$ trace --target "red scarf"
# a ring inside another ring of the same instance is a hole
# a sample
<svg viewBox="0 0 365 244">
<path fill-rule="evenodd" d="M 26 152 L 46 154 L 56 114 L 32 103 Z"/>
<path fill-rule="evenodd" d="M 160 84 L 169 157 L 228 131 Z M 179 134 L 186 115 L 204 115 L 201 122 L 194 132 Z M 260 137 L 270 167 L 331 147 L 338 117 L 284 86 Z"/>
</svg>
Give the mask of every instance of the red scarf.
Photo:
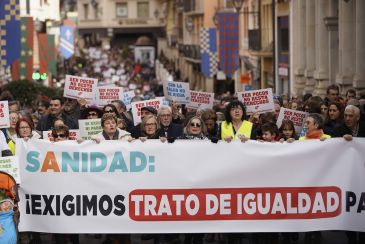
<svg viewBox="0 0 365 244">
<path fill-rule="evenodd" d="M 306 135 L 306 139 L 318 139 L 322 138 L 323 134 L 324 136 L 323 130 L 315 130 L 311 132 L 307 132 Z"/>
</svg>

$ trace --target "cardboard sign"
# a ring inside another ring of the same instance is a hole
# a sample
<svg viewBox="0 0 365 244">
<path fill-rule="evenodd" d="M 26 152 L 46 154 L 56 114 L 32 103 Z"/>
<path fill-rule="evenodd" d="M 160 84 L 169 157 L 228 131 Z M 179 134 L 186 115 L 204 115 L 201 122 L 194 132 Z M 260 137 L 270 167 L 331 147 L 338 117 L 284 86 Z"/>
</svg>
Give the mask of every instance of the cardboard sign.
<svg viewBox="0 0 365 244">
<path fill-rule="evenodd" d="M 76 76 L 66 75 L 65 82 L 64 95 L 62 96 L 75 99 L 79 99 L 83 98 L 87 100 L 93 100 L 95 96 L 96 87 L 97 87 L 98 80 L 93 78 L 88 78 L 80 77 Z"/>
<path fill-rule="evenodd" d="M 214 93 L 202 92 L 194 91 L 190 91 L 190 103 L 186 106 L 189 108 L 197 109 L 200 108 L 213 108 L 214 98 Z"/>
<path fill-rule="evenodd" d="M 122 98 L 123 88 L 121 87 L 97 87 L 96 98 L 96 102 L 98 106 L 103 106 L 111 103 L 111 101 L 116 100 L 122 100 L 123 96 Z"/>
<path fill-rule="evenodd" d="M 80 134 L 79 130 L 69 130 L 69 140 L 77 140 L 81 138 L 80 135 Z M 43 139 L 45 140 L 54 141 L 54 138 L 52 136 L 52 131 L 43 131 Z"/>
<path fill-rule="evenodd" d="M 8 157 L 0 157 L 0 171 L 6 172 L 12 176 L 18 184 L 20 184 L 19 165 L 19 161 L 18 156 L 12 156 Z"/>
<path fill-rule="evenodd" d="M 9 128 L 10 126 L 9 109 L 8 105 L 8 101 L 0 101 L 0 128 Z"/>
<path fill-rule="evenodd" d="M 238 99 L 244 103 L 246 107 L 246 113 L 249 115 L 253 113 L 259 113 L 274 112 L 275 110 L 274 106 L 272 89 L 268 87 L 268 89 L 255 90 L 242 92 L 238 92 Z"/>
<path fill-rule="evenodd" d="M 168 81 L 164 83 L 164 94 L 167 100 L 171 101 L 175 101 L 178 104 L 188 104 L 190 101 L 190 92 L 189 83 L 182 82 L 178 82 Z"/>
<path fill-rule="evenodd" d="M 127 110 L 130 110 L 132 106 L 131 107 L 131 102 L 132 98 L 136 95 L 135 94 L 134 90 L 126 92 L 124 92 L 122 94 L 121 99 L 126 106 Z"/>
<path fill-rule="evenodd" d="M 296 133 L 298 134 L 300 133 L 303 126 L 304 126 L 305 120 L 308 114 L 308 113 L 300 111 L 289 109 L 281 107 L 279 115 L 277 121 L 277 125 L 279 129 L 281 125 L 283 120 L 291 120 L 294 124 Z"/>
<path fill-rule="evenodd" d="M 79 127 L 80 135 L 81 139 L 86 140 L 90 140 L 92 136 L 101 132 L 102 130 L 101 123 L 101 119 L 90 119 L 86 120 L 79 120 Z"/>
<path fill-rule="evenodd" d="M 132 112 L 134 123 L 135 126 L 141 122 L 141 108 L 149 106 L 155 108 L 157 111 L 162 106 L 163 102 L 161 98 L 159 98 L 157 99 L 148 100 L 144 101 L 134 102 L 131 104 L 132 108 Z"/>
</svg>

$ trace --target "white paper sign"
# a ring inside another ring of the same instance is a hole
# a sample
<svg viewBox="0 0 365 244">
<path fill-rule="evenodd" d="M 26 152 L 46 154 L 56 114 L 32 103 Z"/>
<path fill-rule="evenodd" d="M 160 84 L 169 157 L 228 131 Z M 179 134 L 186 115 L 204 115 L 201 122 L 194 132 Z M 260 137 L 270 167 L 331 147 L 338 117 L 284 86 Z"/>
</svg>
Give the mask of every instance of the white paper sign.
<svg viewBox="0 0 365 244">
<path fill-rule="evenodd" d="M 10 156 L 8 157 L 0 157 L 0 170 L 9 174 L 15 179 L 16 183 L 20 184 L 21 182 L 19 174 L 19 163 L 18 156 Z"/>
<path fill-rule="evenodd" d="M 0 128 L 9 128 L 10 126 L 9 112 L 8 101 L 0 101 Z"/>
<path fill-rule="evenodd" d="M 203 92 L 193 91 L 191 89 L 190 94 L 190 103 L 186 106 L 189 108 L 197 109 L 200 108 L 213 108 L 214 98 L 214 93 Z"/>
<path fill-rule="evenodd" d="M 123 96 L 122 98 L 123 88 L 121 87 L 97 87 L 96 98 L 96 102 L 98 106 L 103 106 L 111 103 L 111 101 L 116 100 L 122 100 Z"/>
<path fill-rule="evenodd" d="M 122 97 L 121 99 L 126 106 L 127 110 L 131 109 L 131 101 L 132 99 L 135 95 L 135 91 L 133 90 L 125 92 L 122 93 Z"/>
<path fill-rule="evenodd" d="M 275 110 L 272 90 L 273 89 L 269 88 L 267 89 L 255 90 L 242 92 L 238 92 L 238 99 L 244 103 L 246 107 L 246 113 L 249 115 L 255 112 L 258 113 L 274 112 Z"/>
<path fill-rule="evenodd" d="M 81 99 L 83 98 L 87 100 L 93 100 L 95 96 L 96 87 L 97 87 L 98 80 L 93 78 L 88 78 L 80 77 L 76 76 L 66 75 L 64 93 L 64 97 L 66 97 L 76 99 Z"/>
<path fill-rule="evenodd" d="M 102 130 L 101 123 L 101 119 L 90 119 L 86 120 L 79 120 L 79 127 L 80 135 L 81 139 L 86 140 L 90 140 L 92 136 L 101 132 Z"/>
<path fill-rule="evenodd" d="M 81 138 L 80 135 L 80 134 L 79 130 L 69 130 L 69 140 L 77 140 Z M 43 131 L 43 139 L 46 140 L 50 141 L 54 141 L 54 138 L 52 136 L 52 132 L 51 130 L 49 131 Z"/>
<path fill-rule="evenodd" d="M 190 100 L 190 92 L 189 83 L 183 82 L 178 82 L 168 81 L 164 83 L 164 95 L 168 101 L 174 101 L 178 104 L 188 104 Z"/>
<path fill-rule="evenodd" d="M 153 100 L 148 100 L 144 101 L 134 102 L 131 104 L 132 108 L 132 112 L 134 124 L 135 125 L 139 124 L 141 121 L 141 109 L 144 107 L 152 107 L 156 109 L 158 111 L 161 106 L 163 102 L 162 99 L 151 99 Z"/>
<path fill-rule="evenodd" d="M 277 121 L 277 125 L 279 129 L 281 125 L 283 120 L 291 120 L 294 124 L 295 130 L 297 134 L 301 132 L 302 127 L 303 127 L 308 113 L 296 110 L 289 109 L 281 107 L 279 115 Z"/>
</svg>

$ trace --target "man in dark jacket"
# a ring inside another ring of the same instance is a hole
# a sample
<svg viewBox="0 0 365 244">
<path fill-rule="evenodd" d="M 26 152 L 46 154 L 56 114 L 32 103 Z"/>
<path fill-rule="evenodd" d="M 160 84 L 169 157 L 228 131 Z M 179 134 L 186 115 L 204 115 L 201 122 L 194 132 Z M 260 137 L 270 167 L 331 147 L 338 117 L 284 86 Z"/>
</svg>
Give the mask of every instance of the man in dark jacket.
<svg viewBox="0 0 365 244">
<path fill-rule="evenodd" d="M 63 113 L 63 101 L 61 97 L 52 97 L 50 101 L 50 105 L 49 107 L 50 113 L 42 116 L 39 121 L 36 129 L 39 131 L 47 131 L 52 129 L 56 118 L 62 118 L 64 121 L 65 125 L 66 125 L 71 129 L 78 129 L 78 121 Z"/>
<path fill-rule="evenodd" d="M 334 136 L 335 137 L 343 137 L 347 140 L 352 140 L 352 137 L 365 137 L 365 126 L 364 122 L 360 120 L 360 109 L 353 105 L 349 105 L 345 108 L 344 117 L 344 123 L 335 129 Z"/>
<path fill-rule="evenodd" d="M 176 138 L 182 135 L 183 131 L 183 126 L 179 124 L 173 123 L 172 122 L 172 109 L 169 107 L 161 107 L 159 110 L 158 114 L 158 118 L 160 122 L 160 137 L 172 138 Z"/>
</svg>

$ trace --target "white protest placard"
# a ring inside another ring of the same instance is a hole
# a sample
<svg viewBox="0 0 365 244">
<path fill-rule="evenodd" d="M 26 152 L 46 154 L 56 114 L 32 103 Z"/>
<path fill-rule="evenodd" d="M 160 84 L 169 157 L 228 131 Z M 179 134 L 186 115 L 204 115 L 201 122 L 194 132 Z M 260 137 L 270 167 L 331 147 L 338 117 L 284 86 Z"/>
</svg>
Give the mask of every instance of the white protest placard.
<svg viewBox="0 0 365 244">
<path fill-rule="evenodd" d="M 190 100 L 190 92 L 189 83 L 184 82 L 180 82 L 168 81 L 164 83 L 164 95 L 166 99 L 170 101 L 174 101 L 178 104 L 188 104 Z"/>
<path fill-rule="evenodd" d="M 80 135 L 80 134 L 79 130 L 69 130 L 69 140 L 77 140 L 81 138 Z M 50 141 L 54 141 L 54 139 L 52 135 L 52 131 L 51 130 L 49 131 L 43 131 L 43 139 L 46 140 Z"/>
<path fill-rule="evenodd" d="M 198 109 L 199 108 L 213 108 L 214 98 L 214 93 L 203 92 L 193 91 L 191 89 L 190 94 L 190 103 L 188 104 L 187 105 L 188 108 Z"/>
<path fill-rule="evenodd" d="M 272 89 L 268 88 L 269 89 L 251 90 L 253 91 L 238 92 L 238 100 L 243 102 L 245 104 L 246 108 L 246 113 L 249 115 L 253 113 L 260 113 L 258 114 L 269 112 L 274 112 L 275 110 Z"/>
<path fill-rule="evenodd" d="M 169 106 L 170 104 L 170 102 L 164 97 L 156 97 L 157 100 L 158 98 L 161 102 L 161 106 Z"/>
<path fill-rule="evenodd" d="M 0 128 L 9 128 L 10 126 L 9 112 L 8 101 L 0 101 Z"/>
<path fill-rule="evenodd" d="M 132 108 L 132 112 L 134 124 L 135 125 L 139 124 L 141 121 L 141 109 L 144 107 L 152 107 L 156 109 L 158 111 L 161 106 L 163 102 L 162 99 L 151 99 L 153 100 L 148 100 L 136 102 L 134 102 L 131 104 Z"/>
<path fill-rule="evenodd" d="M 18 156 L 11 156 L 7 157 L 0 157 L 0 170 L 9 174 L 15 179 L 16 183 L 20 184 L 19 165 L 19 163 Z"/>
<path fill-rule="evenodd" d="M 92 136 L 101 132 L 102 130 L 101 123 L 101 119 L 89 119 L 85 120 L 79 120 L 79 127 L 80 135 L 81 139 L 86 140 L 90 140 Z"/>
<path fill-rule="evenodd" d="M 123 102 L 126 106 L 127 110 L 131 109 L 131 101 L 132 99 L 135 95 L 135 91 L 133 90 L 125 92 L 124 93 L 123 91 L 121 101 L 123 101 Z"/>
<path fill-rule="evenodd" d="M 296 110 L 289 109 L 281 107 L 279 115 L 277 121 L 277 125 L 279 129 L 281 125 L 283 120 L 289 120 L 293 122 L 294 124 L 295 130 L 297 134 L 301 132 L 302 127 L 304 126 L 305 120 L 308 114 L 308 113 Z"/>
<path fill-rule="evenodd" d="M 76 76 L 66 75 L 65 82 L 64 94 L 62 95 L 65 97 L 76 99 L 80 99 L 93 100 L 95 97 L 95 93 L 98 82 L 98 80 L 93 78 L 81 77 Z"/>
<path fill-rule="evenodd" d="M 97 87 L 96 98 L 96 102 L 98 106 L 103 106 L 111 103 L 111 101 L 116 100 L 122 100 L 123 87 Z"/>
</svg>

